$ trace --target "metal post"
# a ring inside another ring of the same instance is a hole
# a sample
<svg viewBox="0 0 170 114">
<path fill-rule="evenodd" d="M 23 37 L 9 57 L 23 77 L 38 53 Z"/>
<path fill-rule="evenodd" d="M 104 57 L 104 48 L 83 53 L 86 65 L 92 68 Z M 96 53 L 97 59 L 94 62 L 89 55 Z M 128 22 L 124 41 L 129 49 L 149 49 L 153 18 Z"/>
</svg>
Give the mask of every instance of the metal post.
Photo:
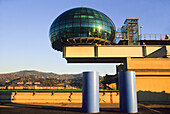
<svg viewBox="0 0 170 114">
<path fill-rule="evenodd" d="M 83 72 L 83 99 L 82 108 L 83 112 L 88 113 L 98 113 L 99 111 L 99 76 L 98 72 Z"/>
<path fill-rule="evenodd" d="M 140 36 L 141 36 L 140 40 L 142 40 L 142 30 L 143 26 L 140 26 Z"/>
<path fill-rule="evenodd" d="M 120 112 L 125 113 L 137 113 L 138 111 L 137 106 L 137 102 L 136 87 L 136 83 L 135 72 L 133 71 L 122 71 L 124 72 L 119 72 L 119 85 L 120 101 Z"/>
</svg>

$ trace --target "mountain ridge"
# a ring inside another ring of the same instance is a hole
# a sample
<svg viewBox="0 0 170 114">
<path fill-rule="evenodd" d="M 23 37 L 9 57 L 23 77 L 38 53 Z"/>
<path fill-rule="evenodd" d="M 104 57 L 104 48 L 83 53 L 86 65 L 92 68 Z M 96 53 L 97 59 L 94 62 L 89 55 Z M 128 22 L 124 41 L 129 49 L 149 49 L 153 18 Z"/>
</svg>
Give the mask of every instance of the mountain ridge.
<svg viewBox="0 0 170 114">
<path fill-rule="evenodd" d="M 44 72 L 33 70 L 21 70 L 23 71 L 19 71 L 10 73 L 0 74 L 0 85 L 5 84 L 3 83 L 9 82 L 13 80 L 18 79 L 23 77 L 34 76 L 46 78 L 62 79 L 63 80 L 74 79 L 82 77 L 82 76 L 81 72 L 80 74 L 59 74 L 51 72 L 47 73 L 48 72 Z"/>
</svg>

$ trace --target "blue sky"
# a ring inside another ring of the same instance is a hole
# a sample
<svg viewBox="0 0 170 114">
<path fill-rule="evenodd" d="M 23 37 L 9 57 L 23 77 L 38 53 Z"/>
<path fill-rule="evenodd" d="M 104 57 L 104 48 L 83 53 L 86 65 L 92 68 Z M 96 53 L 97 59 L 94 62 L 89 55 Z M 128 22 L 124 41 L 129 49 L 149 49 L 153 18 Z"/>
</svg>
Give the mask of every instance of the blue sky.
<svg viewBox="0 0 170 114">
<path fill-rule="evenodd" d="M 115 65 L 119 65 L 117 64 L 68 64 L 64 58 L 62 58 L 62 53 L 56 51 L 51 48 L 49 37 L 49 30 L 50 26 L 56 17 L 66 10 L 77 7 L 87 7 L 95 9 L 104 13 L 111 18 L 117 28 L 122 26 L 126 18 L 139 18 L 139 22 L 140 26 L 143 26 L 143 33 L 160 34 L 170 34 L 170 0 L 0 0 L 0 74 L 5 73 L 14 72 L 22 70 L 36 70 L 45 72 L 64 73 L 80 73 L 84 71 L 92 70 L 97 71 L 102 75 L 109 74 L 115 74 Z"/>
</svg>

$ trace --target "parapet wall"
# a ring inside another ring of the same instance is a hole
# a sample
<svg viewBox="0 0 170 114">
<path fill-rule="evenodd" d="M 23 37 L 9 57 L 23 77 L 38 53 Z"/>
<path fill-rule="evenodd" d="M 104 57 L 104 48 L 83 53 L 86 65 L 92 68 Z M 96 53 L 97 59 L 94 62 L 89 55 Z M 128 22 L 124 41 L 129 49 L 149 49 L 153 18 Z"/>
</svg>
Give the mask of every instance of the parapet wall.
<svg viewBox="0 0 170 114">
<path fill-rule="evenodd" d="M 10 102 L 15 103 L 82 103 L 82 93 L 80 92 L 65 92 L 67 93 L 61 92 L 55 92 L 57 93 L 51 92 L 1 92 L 0 95 L 0 103 Z M 100 103 L 119 103 L 119 95 L 117 93 L 113 92 L 109 92 L 105 93 L 100 93 L 99 95 Z"/>
<path fill-rule="evenodd" d="M 82 103 L 82 93 L 80 92 L 15 92 L 5 91 L 1 91 L 0 94 L 0 103 L 38 103 Z M 142 91 L 138 91 L 137 94 L 137 99 L 138 103 L 151 104 L 170 104 L 170 95 L 169 93 L 161 92 Z M 117 92 L 101 92 L 100 91 L 99 96 L 100 103 L 111 103 L 111 104 L 115 103 L 119 103 L 119 93 Z"/>
</svg>

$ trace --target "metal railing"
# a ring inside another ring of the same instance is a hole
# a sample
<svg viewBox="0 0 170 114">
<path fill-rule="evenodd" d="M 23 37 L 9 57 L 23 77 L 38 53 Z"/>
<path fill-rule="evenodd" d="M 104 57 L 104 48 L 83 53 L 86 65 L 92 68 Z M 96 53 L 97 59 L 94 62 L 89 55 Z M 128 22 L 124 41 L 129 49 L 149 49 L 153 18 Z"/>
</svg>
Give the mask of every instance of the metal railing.
<svg viewBox="0 0 170 114">
<path fill-rule="evenodd" d="M 139 36 L 139 40 L 157 40 L 162 39 L 170 39 L 170 38 L 169 38 L 170 34 L 146 34 L 140 34 Z M 119 42 L 120 39 L 126 39 L 126 34 L 124 33 L 120 33 L 122 32 L 117 30 L 116 39 L 117 40 L 119 40 L 114 42 Z M 167 37 L 167 35 L 168 35 L 168 38 Z"/>
<path fill-rule="evenodd" d="M 151 40 L 161 39 L 165 39 L 165 38 L 167 34 L 141 34 L 139 38 L 140 38 L 140 40 L 150 39 Z M 169 33 L 168 35 L 170 35 Z"/>
<path fill-rule="evenodd" d="M 0 90 L 0 92 L 82 92 L 82 90 Z M 119 90 L 99 90 L 99 92 L 119 92 Z"/>
</svg>

